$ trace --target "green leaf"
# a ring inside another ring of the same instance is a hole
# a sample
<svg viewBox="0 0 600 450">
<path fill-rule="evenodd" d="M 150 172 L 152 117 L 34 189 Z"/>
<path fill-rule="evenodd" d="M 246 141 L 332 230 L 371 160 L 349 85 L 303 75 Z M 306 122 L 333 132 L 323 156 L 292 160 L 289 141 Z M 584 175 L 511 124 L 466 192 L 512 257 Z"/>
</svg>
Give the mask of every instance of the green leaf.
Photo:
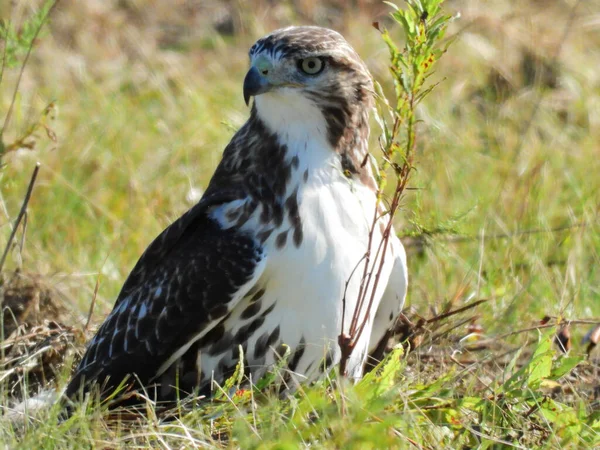
<svg viewBox="0 0 600 450">
<path fill-rule="evenodd" d="M 215 395 L 215 399 L 224 399 L 227 395 L 231 395 L 238 389 L 241 384 L 243 380 L 244 374 L 244 355 L 242 345 L 238 346 L 239 350 L 239 359 L 234 372 L 225 382 L 222 391 L 219 389 Z"/>
<path fill-rule="evenodd" d="M 454 377 L 455 368 L 450 368 L 447 373 L 442 376 L 432 383 L 427 385 L 418 386 L 417 390 L 411 397 L 414 399 L 423 398 L 428 399 L 439 392 L 445 384 L 450 383 Z"/>
<path fill-rule="evenodd" d="M 549 378 L 555 380 L 560 378 L 571 371 L 574 368 L 581 362 L 585 360 L 585 356 L 582 355 L 578 356 L 564 356 L 558 359 L 553 367 Z"/>
<path fill-rule="evenodd" d="M 539 387 L 541 381 L 549 377 L 552 369 L 552 359 L 554 355 L 554 351 L 552 349 L 552 342 L 554 334 L 554 330 L 550 330 L 542 335 L 539 343 L 530 361 L 527 365 L 527 383 L 530 387 L 535 389 Z"/>
<path fill-rule="evenodd" d="M 364 396 L 379 396 L 397 383 L 398 378 L 403 372 L 402 356 L 404 353 L 403 347 L 399 346 L 391 351 L 382 361 L 359 381 L 356 386 L 356 390 Z"/>
<path fill-rule="evenodd" d="M 527 383 L 531 388 L 535 389 L 539 388 L 540 385 L 543 380 L 549 377 L 552 369 L 552 358 L 553 354 L 549 352 L 531 361 L 529 368 L 529 374 L 527 379 Z"/>
<path fill-rule="evenodd" d="M 262 390 L 274 383 L 278 375 L 281 371 L 287 364 L 288 359 L 291 354 L 291 350 L 289 346 L 283 343 L 283 348 L 285 349 L 284 354 L 270 370 L 259 380 L 255 384 L 256 389 Z"/>
<path fill-rule="evenodd" d="M 397 379 L 397 375 L 401 372 L 402 366 L 402 357 L 404 353 L 402 346 L 396 346 L 384 360 L 382 364 L 381 373 L 379 379 L 380 384 L 388 387 L 393 385 Z"/>
</svg>

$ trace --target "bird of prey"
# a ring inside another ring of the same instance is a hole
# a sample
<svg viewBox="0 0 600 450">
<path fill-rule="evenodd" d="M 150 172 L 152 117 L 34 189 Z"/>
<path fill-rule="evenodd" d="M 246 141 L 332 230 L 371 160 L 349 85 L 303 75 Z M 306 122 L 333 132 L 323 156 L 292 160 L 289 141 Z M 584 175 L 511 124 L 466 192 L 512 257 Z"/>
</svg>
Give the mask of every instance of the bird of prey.
<svg viewBox="0 0 600 450">
<path fill-rule="evenodd" d="M 65 392 L 70 399 L 98 384 L 107 392 L 127 378 L 147 388 L 152 386 L 155 400 L 169 400 L 190 392 L 210 394 L 212 381 L 222 383 L 234 372 L 242 348 L 245 371 L 256 381 L 280 359 L 284 343 L 290 352 L 285 369 L 299 381 L 312 380 L 340 361 L 339 334 L 348 328 L 360 294 L 363 274 L 374 274 L 383 258 L 378 286 L 362 296 L 372 300 L 370 312 L 365 305 L 359 313 L 367 324 L 346 366 L 349 377 L 360 378 L 368 352 L 380 343 L 402 308 L 408 284 L 405 250 L 393 231 L 384 252 L 377 252 L 388 220 L 377 197 L 377 188 L 368 156 L 369 112 L 372 106 L 373 83 L 367 68 L 348 42 L 337 32 L 320 27 L 306 26 L 280 29 L 258 40 L 249 50 L 250 66 L 242 87 L 246 104 L 254 97 L 249 119 L 233 136 L 201 200 L 165 230 L 147 248 L 129 275 L 111 312 L 92 339 Z M 373 256 L 364 258 L 369 247 Z"/>
</svg>

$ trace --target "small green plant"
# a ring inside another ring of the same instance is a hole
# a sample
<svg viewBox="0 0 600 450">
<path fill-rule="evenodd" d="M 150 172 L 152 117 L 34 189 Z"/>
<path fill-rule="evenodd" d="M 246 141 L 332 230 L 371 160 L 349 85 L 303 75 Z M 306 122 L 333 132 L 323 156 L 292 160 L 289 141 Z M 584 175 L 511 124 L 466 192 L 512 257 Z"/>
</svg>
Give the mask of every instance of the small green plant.
<svg viewBox="0 0 600 450">
<path fill-rule="evenodd" d="M 339 337 L 341 352 L 340 374 L 345 374 L 347 361 L 361 336 L 371 310 L 384 261 L 381 255 L 386 253 L 394 218 L 414 167 L 414 157 L 417 135 L 416 107 L 438 84 L 427 83 L 436 63 L 445 52 L 450 42 L 444 42 L 444 34 L 452 17 L 443 13 L 441 7 L 443 0 L 406 0 L 407 9 L 401 9 L 392 3 L 388 3 L 394 10 L 392 17 L 401 27 L 404 37 L 404 45 L 398 46 L 387 29 L 380 30 L 389 51 L 390 61 L 389 67 L 395 88 L 395 97 L 391 102 L 387 99 L 380 84 L 374 82 L 379 101 L 376 110 L 376 119 L 382 131 L 379 140 L 381 156 L 373 161 L 377 174 L 378 204 L 374 212 L 369 240 L 356 308 L 351 312 L 352 318 L 349 330 L 343 330 Z M 378 221 L 382 217 L 381 209 L 389 217 L 379 247 L 374 249 L 372 235 Z M 392 190 L 391 198 L 384 202 L 384 193 Z M 388 188 L 390 172 L 396 185 Z"/>
<path fill-rule="evenodd" d="M 5 142 L 5 134 L 10 124 L 23 73 L 27 65 L 31 53 L 36 42 L 40 36 L 52 10 L 57 5 L 57 0 L 47 0 L 42 6 L 29 17 L 18 27 L 8 20 L 0 21 L 0 40 L 2 44 L 0 70 L 0 89 L 5 87 L 5 70 L 19 69 L 16 82 L 13 88 L 12 99 L 6 113 L 0 132 L 0 162 L 7 153 L 23 148 L 34 149 L 36 141 L 36 132 L 41 129 L 45 130 L 47 137 L 56 143 L 56 135 L 50 127 L 48 122 L 55 117 L 55 106 L 52 102 L 45 108 L 40 116 L 23 132 L 10 142 Z"/>
<path fill-rule="evenodd" d="M 3 43 L 3 60 L 2 67 L 8 69 L 18 67 L 27 54 L 37 38 L 41 35 L 41 31 L 46 21 L 49 12 L 55 2 L 56 1 L 48 0 L 37 11 L 24 21 L 22 25 L 17 28 L 8 20 L 0 21 L 0 33 Z"/>
<path fill-rule="evenodd" d="M 469 431 L 483 443 L 490 445 L 495 441 L 510 445 L 520 443 L 529 446 L 542 446 L 550 442 L 560 443 L 561 448 L 571 445 L 598 444 L 600 426 L 597 413 L 590 415 L 583 409 L 564 404 L 548 395 L 553 386 L 559 386 L 556 382 L 584 360 L 583 356 L 557 355 L 551 344 L 556 332 L 552 329 L 540 335 L 539 341 L 531 356 L 517 369 L 518 361 L 522 352 L 516 352 L 512 360 L 504 371 L 504 376 L 500 376 L 487 386 L 486 391 L 480 396 L 465 396 L 454 401 L 445 410 L 446 417 L 455 432 Z"/>
</svg>

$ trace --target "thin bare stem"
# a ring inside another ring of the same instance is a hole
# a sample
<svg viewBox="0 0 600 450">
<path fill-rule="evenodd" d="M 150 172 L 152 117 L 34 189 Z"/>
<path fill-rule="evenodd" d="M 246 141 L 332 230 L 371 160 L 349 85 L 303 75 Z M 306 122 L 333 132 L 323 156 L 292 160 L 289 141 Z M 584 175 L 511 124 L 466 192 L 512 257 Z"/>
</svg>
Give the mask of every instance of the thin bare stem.
<svg viewBox="0 0 600 450">
<path fill-rule="evenodd" d="M 426 320 L 426 323 L 433 323 L 445 319 L 449 317 L 463 312 L 473 308 L 479 305 L 488 301 L 487 299 L 482 299 L 471 303 L 463 307 L 447 312 Z"/>
<path fill-rule="evenodd" d="M 382 238 L 378 247 L 373 265 L 375 265 L 379 260 L 379 266 L 376 273 L 372 291 L 370 296 L 365 315 L 359 329 L 354 329 L 352 335 L 353 339 L 352 343 L 354 347 L 362 334 L 364 328 L 369 319 L 370 314 L 374 300 L 376 291 L 385 260 L 385 258 L 391 227 L 390 225 L 393 214 L 388 218 L 390 219 L 382 235 Z M 369 277 L 367 281 L 366 289 L 369 287 L 373 270 L 369 271 Z M 360 317 L 360 311 L 357 307 L 356 316 Z M 367 290 L 364 291 L 364 296 L 366 297 Z M 380 252 L 382 257 L 378 260 Z"/>
<path fill-rule="evenodd" d="M 577 222 L 577 223 L 546 229 L 536 228 L 532 229 L 520 230 L 512 232 L 491 234 L 486 235 L 486 241 L 501 239 L 507 239 L 520 236 L 562 232 L 563 231 L 567 231 L 573 229 L 589 227 L 594 222 Z M 471 236 L 463 236 L 454 234 L 446 235 L 443 233 L 431 233 L 425 232 L 415 236 L 406 236 L 406 238 L 414 238 L 416 242 L 404 242 L 405 247 L 409 247 L 422 245 L 420 239 L 424 239 L 433 236 L 440 236 L 439 240 L 444 242 L 455 243 L 465 243 L 475 241 L 480 239 L 481 235 Z"/>
<path fill-rule="evenodd" d="M 17 231 L 19 225 L 26 213 L 27 207 L 31 197 L 33 190 L 34 185 L 40 168 L 40 163 L 38 162 L 35 167 L 31 177 L 30 181 L 25 197 L 18 215 L 16 219 L 12 230 L 3 254 L 0 260 L 0 273 L 1 273 L 6 259 L 11 247 Z"/>
<path fill-rule="evenodd" d="M 84 333 L 88 333 L 87 332 L 91 323 L 92 318 L 95 307 L 100 281 L 100 273 L 99 273 L 96 279 L 96 281 L 92 299 L 88 313 L 87 319 L 83 329 Z"/>
<path fill-rule="evenodd" d="M 358 320 L 356 310 L 360 311 L 362 307 L 362 303 L 364 300 L 365 283 L 367 279 L 368 270 L 369 270 L 370 257 L 373 240 L 374 226 L 371 226 L 368 237 L 368 242 L 367 251 L 364 257 L 365 261 L 365 265 L 363 270 L 363 274 L 361 278 L 361 284 L 359 289 L 357 306 L 353 315 L 350 327 L 350 333 L 354 330 L 357 324 Z M 377 211 L 379 204 L 378 200 L 374 209 L 374 215 L 372 223 L 376 222 L 378 216 Z"/>
<path fill-rule="evenodd" d="M 352 278 L 356 270 L 360 265 L 362 261 L 366 258 L 366 254 L 360 258 L 360 259 L 355 266 L 352 271 L 345 283 L 344 291 L 342 299 L 342 334 L 344 334 L 344 326 L 345 320 L 346 306 L 347 292 L 350 281 Z"/>
<path fill-rule="evenodd" d="M 22 222 L 22 231 L 18 249 L 19 249 L 19 264 L 22 268 L 23 262 L 23 252 L 27 230 L 28 222 L 28 215 L 27 211 L 25 211 Z"/>
</svg>

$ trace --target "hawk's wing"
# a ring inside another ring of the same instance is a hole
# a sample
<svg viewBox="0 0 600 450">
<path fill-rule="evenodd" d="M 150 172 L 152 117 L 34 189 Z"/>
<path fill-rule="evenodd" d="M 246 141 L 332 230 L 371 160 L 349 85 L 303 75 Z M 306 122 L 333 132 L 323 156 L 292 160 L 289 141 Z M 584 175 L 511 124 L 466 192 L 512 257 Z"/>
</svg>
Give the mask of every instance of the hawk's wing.
<svg viewBox="0 0 600 450">
<path fill-rule="evenodd" d="M 90 343 L 82 360 L 66 391 L 67 397 L 76 394 L 80 389 L 87 390 L 91 382 L 105 383 L 108 377 L 107 389 L 116 387 L 127 374 L 135 374 L 142 384 L 149 383 L 178 350 L 209 332 L 248 292 L 259 278 L 265 266 L 265 255 L 260 245 L 253 237 L 234 228 L 223 229 L 208 214 L 210 210 L 238 198 L 239 191 L 206 196 L 195 206 L 161 233 L 143 254 L 125 283 L 111 312 Z"/>
</svg>

